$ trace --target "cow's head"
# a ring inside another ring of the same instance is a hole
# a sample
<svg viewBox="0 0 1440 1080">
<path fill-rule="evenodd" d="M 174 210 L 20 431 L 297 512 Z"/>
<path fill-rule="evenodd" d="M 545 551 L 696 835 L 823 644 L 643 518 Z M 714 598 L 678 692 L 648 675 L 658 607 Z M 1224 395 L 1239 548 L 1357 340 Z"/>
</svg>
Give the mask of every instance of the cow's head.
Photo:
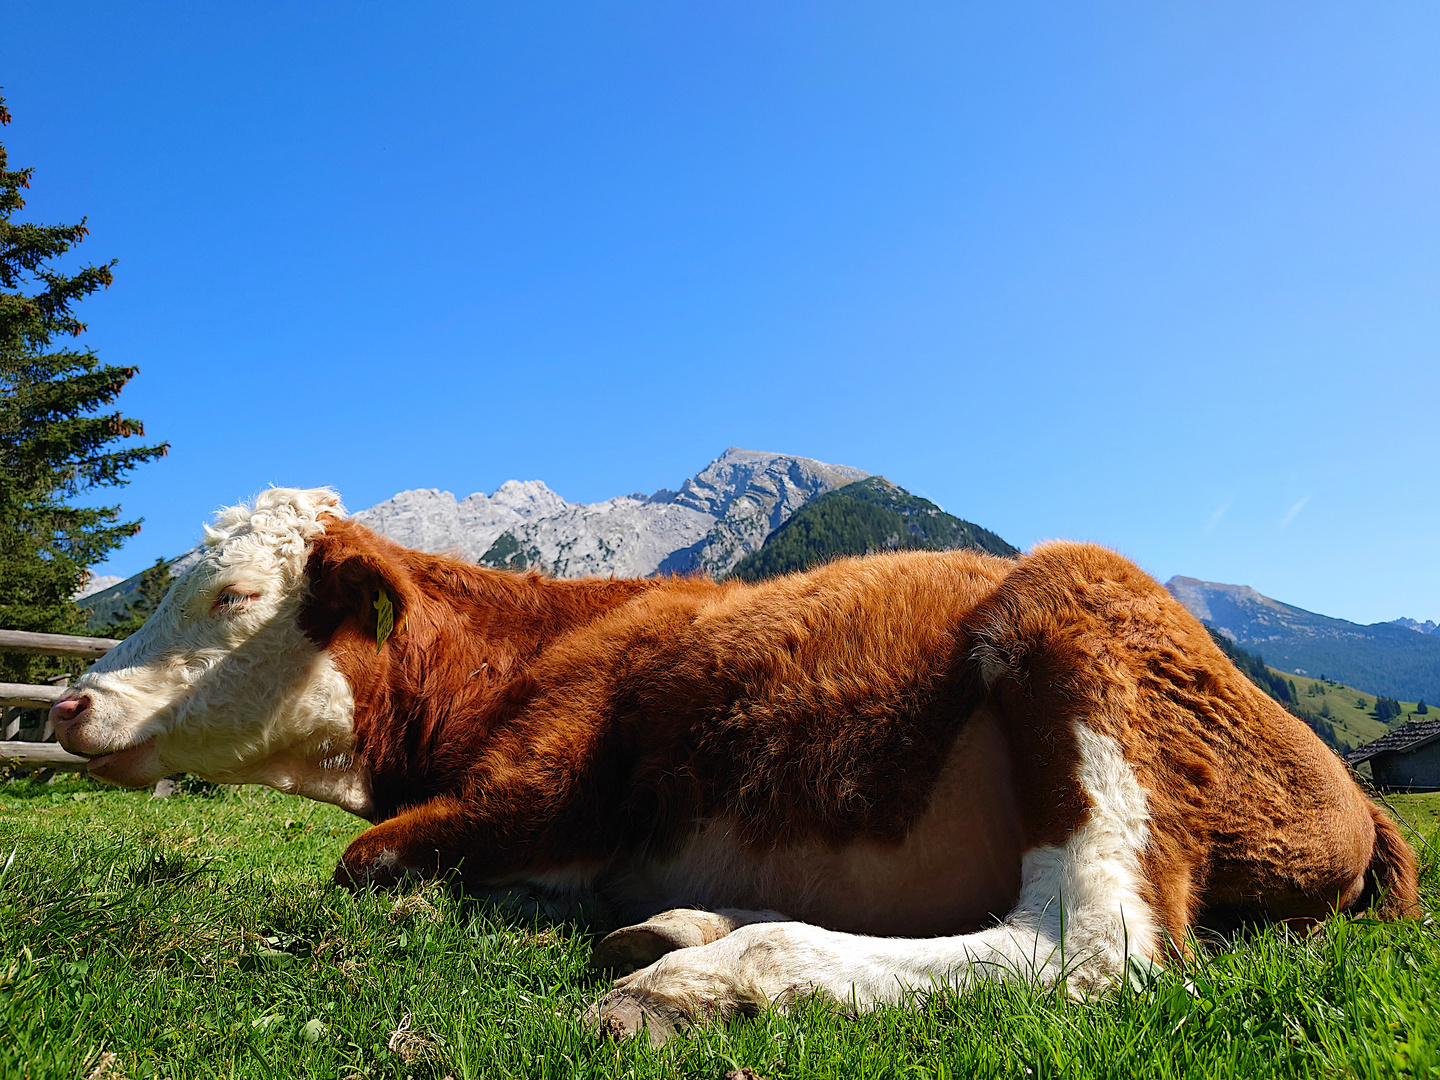
<svg viewBox="0 0 1440 1080">
<path fill-rule="evenodd" d="M 143 627 L 95 663 L 51 710 L 58 739 L 67 750 L 89 757 L 91 774 L 125 786 L 145 786 L 170 773 L 187 772 L 221 782 L 258 782 L 335 802 L 363 815 L 369 809 L 364 775 L 347 757 L 353 738 L 354 703 L 351 687 L 325 652 L 302 629 L 302 608 L 310 596 L 306 564 L 327 526 L 343 515 L 337 495 L 331 490 L 270 489 L 250 505 L 223 510 L 205 531 L 205 546 L 199 562 L 181 576 Z"/>
</svg>

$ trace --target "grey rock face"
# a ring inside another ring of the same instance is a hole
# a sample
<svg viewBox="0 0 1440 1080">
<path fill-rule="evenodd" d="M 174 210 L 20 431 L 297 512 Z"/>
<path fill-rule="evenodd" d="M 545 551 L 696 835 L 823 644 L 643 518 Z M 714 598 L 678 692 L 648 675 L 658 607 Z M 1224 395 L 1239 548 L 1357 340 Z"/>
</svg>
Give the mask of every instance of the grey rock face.
<svg viewBox="0 0 1440 1080">
<path fill-rule="evenodd" d="M 458 501 L 452 493 L 433 489 L 410 490 L 353 515 L 355 519 L 405 546 L 432 553 L 452 553 L 470 561 L 478 561 L 502 533 L 522 525 L 531 518 L 560 513 L 570 504 L 540 481 L 507 481 L 492 495 L 477 493 Z"/>
<path fill-rule="evenodd" d="M 78 601 L 120 583 L 125 579 L 118 575 L 91 575 L 73 598 Z"/>
<path fill-rule="evenodd" d="M 663 489 L 651 496 L 627 495 L 592 504 L 570 503 L 538 481 L 508 481 L 492 495 L 475 494 L 458 501 L 453 494 L 432 489 L 405 492 L 354 515 L 355 519 L 406 546 L 432 552 L 451 552 L 481 564 L 518 569 L 534 568 L 561 578 L 591 575 L 648 576 L 657 573 L 726 572 L 812 497 L 869 475 L 861 470 L 793 456 L 731 448 L 677 490 Z"/>
<path fill-rule="evenodd" d="M 1429 634 L 1440 634 L 1440 625 L 1431 619 L 1422 622 L 1406 617 L 1402 617 L 1391 621 L 1392 623 L 1420 633 Z"/>
<path fill-rule="evenodd" d="M 833 465 L 807 459 L 732 448 L 682 487 L 675 501 L 716 515 L 717 519 L 689 567 L 675 567 L 677 571 L 703 570 L 717 576 L 727 573 L 739 560 L 762 545 L 766 537 L 809 500 L 832 489 L 866 478 L 869 474 L 849 466 Z"/>
</svg>

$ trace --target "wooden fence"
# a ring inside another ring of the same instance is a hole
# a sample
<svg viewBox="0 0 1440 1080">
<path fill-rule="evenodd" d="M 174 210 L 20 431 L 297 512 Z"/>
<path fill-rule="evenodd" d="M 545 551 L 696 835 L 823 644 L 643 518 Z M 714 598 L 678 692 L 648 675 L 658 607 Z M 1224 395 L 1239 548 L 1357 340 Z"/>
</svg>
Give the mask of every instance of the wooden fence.
<svg viewBox="0 0 1440 1080">
<path fill-rule="evenodd" d="M 86 759 L 68 753 L 50 740 L 54 735 L 47 720 L 42 727 L 27 729 L 36 734 L 27 739 L 16 739 L 22 732 L 20 710 L 38 708 L 47 709 L 64 694 L 70 676 L 62 676 L 46 684 L 22 684 L 0 683 L 0 713 L 4 718 L 3 738 L 0 742 L 0 764 L 13 763 L 25 768 L 78 771 L 85 769 Z M 117 640 L 8 630 L 0 630 L 0 652 L 73 657 L 88 661 L 100 657 L 119 644 Z"/>
</svg>

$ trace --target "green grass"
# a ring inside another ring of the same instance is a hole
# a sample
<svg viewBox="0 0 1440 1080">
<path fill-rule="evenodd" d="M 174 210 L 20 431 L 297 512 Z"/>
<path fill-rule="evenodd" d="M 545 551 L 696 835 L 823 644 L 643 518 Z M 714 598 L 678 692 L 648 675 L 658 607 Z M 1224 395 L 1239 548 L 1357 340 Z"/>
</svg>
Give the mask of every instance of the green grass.
<svg viewBox="0 0 1440 1080">
<path fill-rule="evenodd" d="M 1412 842 L 1424 855 L 1424 838 L 1440 825 L 1440 791 L 1411 794 L 1387 794 L 1377 797 L 1390 809 L 1391 813 L 1412 828 L 1406 830 Z"/>
<path fill-rule="evenodd" d="M 1304 940 L 1274 928 L 1211 947 L 1186 971 L 1168 972 L 1145 989 L 1122 988 L 1102 1001 L 1078 1004 L 1030 987 L 986 987 L 969 994 L 934 993 L 912 1010 L 889 1009 L 853 1020 L 818 1002 L 789 1018 L 773 1016 L 702 1029 L 661 1049 L 597 1041 L 575 1017 L 606 985 L 588 971 L 588 928 L 452 897 L 436 887 L 358 899 L 328 886 L 332 864 L 362 823 L 334 809 L 256 788 L 159 801 L 70 778 L 49 786 L 22 780 L 0 785 L 0 866 L 14 852 L 0 879 L 0 1077 L 85 1077 L 107 1051 L 130 1080 L 146 1077 L 704 1077 L 747 1065 L 767 1077 L 953 1077 L 1440 1076 L 1440 1016 L 1430 996 L 1440 984 L 1440 934 L 1433 925 L 1337 919 Z M 1440 798 L 1410 795 L 1393 801 L 1406 817 L 1433 822 Z M 1440 888 L 1435 857 L 1426 853 L 1425 902 L 1435 911 Z"/>
</svg>

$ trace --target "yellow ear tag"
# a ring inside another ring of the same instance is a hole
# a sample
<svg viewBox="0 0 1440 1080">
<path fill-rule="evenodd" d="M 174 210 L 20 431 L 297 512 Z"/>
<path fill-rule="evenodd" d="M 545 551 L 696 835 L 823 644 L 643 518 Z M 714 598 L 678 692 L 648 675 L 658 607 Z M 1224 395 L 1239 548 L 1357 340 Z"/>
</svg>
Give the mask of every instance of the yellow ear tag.
<svg viewBox="0 0 1440 1080">
<path fill-rule="evenodd" d="M 385 590 L 381 588 L 378 592 L 378 598 L 373 605 L 378 612 L 376 633 L 377 645 L 377 654 L 381 651 L 386 641 L 392 634 L 394 630 L 394 607 Z"/>
</svg>

